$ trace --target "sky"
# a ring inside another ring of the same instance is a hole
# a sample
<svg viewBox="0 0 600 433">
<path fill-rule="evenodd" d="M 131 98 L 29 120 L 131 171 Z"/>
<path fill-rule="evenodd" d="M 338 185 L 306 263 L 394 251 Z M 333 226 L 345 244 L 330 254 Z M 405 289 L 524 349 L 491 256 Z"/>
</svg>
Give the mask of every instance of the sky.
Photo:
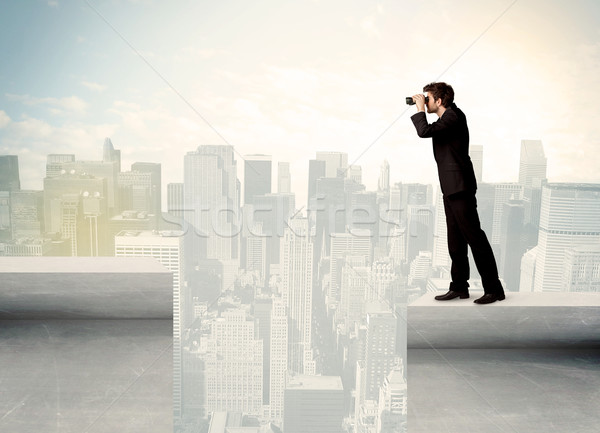
<svg viewBox="0 0 600 433">
<path fill-rule="evenodd" d="M 592 0 L 514 0 L 344 1 L 332 0 L 274 1 L 162 1 L 144 0 L 0 1 L 0 154 L 18 154 L 22 189 L 42 189 L 47 153 L 74 153 L 79 160 L 100 160 L 105 136 L 121 151 L 123 171 L 136 161 L 161 162 L 164 183 L 183 181 L 183 156 L 203 144 L 232 144 L 238 161 L 238 177 L 243 180 L 243 155 L 259 153 L 273 155 L 273 188 L 276 192 L 276 162 L 288 160 L 298 207 L 306 202 L 308 159 L 314 159 L 316 151 L 347 151 L 349 162 L 361 166 L 368 191 L 376 189 L 381 164 L 388 159 L 392 182 L 418 182 L 438 184 L 430 140 L 417 138 L 410 116 L 415 110 L 403 101 L 431 81 L 446 81 L 455 88 L 455 102 L 467 115 L 472 145 L 484 145 L 483 179 L 487 182 L 517 182 L 521 139 L 542 139 L 548 161 L 548 177 L 551 182 L 600 182 L 600 75 L 600 4 Z"/>
</svg>

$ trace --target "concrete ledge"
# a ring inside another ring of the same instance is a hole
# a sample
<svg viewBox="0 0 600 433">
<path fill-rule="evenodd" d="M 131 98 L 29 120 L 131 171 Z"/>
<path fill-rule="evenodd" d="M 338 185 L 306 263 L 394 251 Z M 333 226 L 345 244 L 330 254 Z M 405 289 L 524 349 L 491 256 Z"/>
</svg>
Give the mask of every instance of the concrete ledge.
<svg viewBox="0 0 600 433">
<path fill-rule="evenodd" d="M 0 319 L 172 319 L 173 291 L 173 274 L 153 258 L 147 257 L 0 257 Z"/>
<path fill-rule="evenodd" d="M 473 300 L 484 294 L 472 290 L 470 299 L 446 301 L 435 301 L 434 296 L 445 292 L 426 294 L 408 306 L 408 317 L 407 336 L 409 349 L 454 348 L 538 348 L 562 346 L 567 347 L 600 347 L 600 294 L 590 293 L 508 293 L 505 300 L 486 305 L 473 304 Z"/>
</svg>

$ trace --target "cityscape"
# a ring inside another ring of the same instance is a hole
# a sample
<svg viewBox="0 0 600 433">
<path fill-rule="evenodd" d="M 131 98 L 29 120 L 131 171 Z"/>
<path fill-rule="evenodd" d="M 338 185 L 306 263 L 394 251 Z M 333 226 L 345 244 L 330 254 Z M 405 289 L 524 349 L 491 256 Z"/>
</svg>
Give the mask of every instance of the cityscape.
<svg viewBox="0 0 600 433">
<path fill-rule="evenodd" d="M 389 181 L 394 164 L 383 159 L 379 168 L 349 164 L 347 152 L 317 151 L 314 158 L 303 163 L 307 172 L 306 203 L 297 202 L 289 162 L 273 163 L 274 155 L 256 154 L 238 155 L 232 145 L 201 145 L 183 155 L 182 182 L 167 184 L 165 200 L 160 162 L 134 162 L 129 170 L 121 166 L 121 152 L 108 137 L 98 149 L 98 161 L 78 160 L 76 154 L 47 154 L 42 190 L 22 190 L 19 169 L 20 155 L 0 155 L 0 256 L 109 257 L 152 257 L 172 273 L 173 315 L 173 413 L 176 432 L 224 431 L 224 425 L 260 432 L 385 433 L 407 432 L 407 304 L 449 287 L 450 263 L 447 248 L 442 197 L 437 185 Z M 512 292 L 600 292 L 600 184 L 552 182 L 547 176 L 547 160 L 542 140 L 522 140 L 517 182 L 487 183 L 483 179 L 484 145 L 471 145 L 470 152 L 478 183 L 477 201 L 482 226 L 492 244 L 507 297 Z M 379 170 L 377 189 L 369 192 L 363 182 L 363 171 Z M 474 263 L 470 281 L 472 290 L 482 289 Z"/>
</svg>

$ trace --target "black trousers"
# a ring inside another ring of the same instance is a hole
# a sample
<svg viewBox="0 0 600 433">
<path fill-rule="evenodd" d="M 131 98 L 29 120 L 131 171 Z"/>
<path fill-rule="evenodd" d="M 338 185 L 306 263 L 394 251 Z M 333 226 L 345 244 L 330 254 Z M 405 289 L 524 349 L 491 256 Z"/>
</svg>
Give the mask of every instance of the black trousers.
<svg viewBox="0 0 600 433">
<path fill-rule="evenodd" d="M 477 208 L 475 192 L 465 191 L 443 197 L 447 227 L 447 235 L 449 254 L 452 261 L 451 272 L 452 282 L 450 289 L 456 291 L 467 291 L 469 286 L 468 281 L 470 274 L 468 255 L 468 246 L 470 246 L 477 269 L 481 275 L 483 288 L 485 293 L 499 294 L 504 292 L 499 280 L 497 266 L 491 246 L 484 232 L 481 228 Z"/>
</svg>

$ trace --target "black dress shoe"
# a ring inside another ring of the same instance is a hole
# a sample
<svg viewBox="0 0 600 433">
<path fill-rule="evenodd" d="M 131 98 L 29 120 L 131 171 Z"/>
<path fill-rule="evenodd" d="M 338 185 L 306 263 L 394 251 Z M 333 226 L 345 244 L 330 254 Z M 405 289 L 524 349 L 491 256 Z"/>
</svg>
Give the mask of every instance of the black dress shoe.
<svg viewBox="0 0 600 433">
<path fill-rule="evenodd" d="M 505 299 L 505 297 L 504 293 L 494 294 L 490 293 L 486 293 L 488 294 L 484 294 L 481 298 L 474 300 L 474 303 L 481 304 L 487 304 L 492 303 L 496 301 L 500 301 Z"/>
<path fill-rule="evenodd" d="M 469 298 L 469 294 L 467 290 L 467 292 L 460 292 L 449 290 L 446 294 L 442 295 L 435 296 L 435 299 L 438 300 L 444 301 L 445 300 L 451 300 L 460 297 L 460 299 L 464 299 Z"/>
</svg>

